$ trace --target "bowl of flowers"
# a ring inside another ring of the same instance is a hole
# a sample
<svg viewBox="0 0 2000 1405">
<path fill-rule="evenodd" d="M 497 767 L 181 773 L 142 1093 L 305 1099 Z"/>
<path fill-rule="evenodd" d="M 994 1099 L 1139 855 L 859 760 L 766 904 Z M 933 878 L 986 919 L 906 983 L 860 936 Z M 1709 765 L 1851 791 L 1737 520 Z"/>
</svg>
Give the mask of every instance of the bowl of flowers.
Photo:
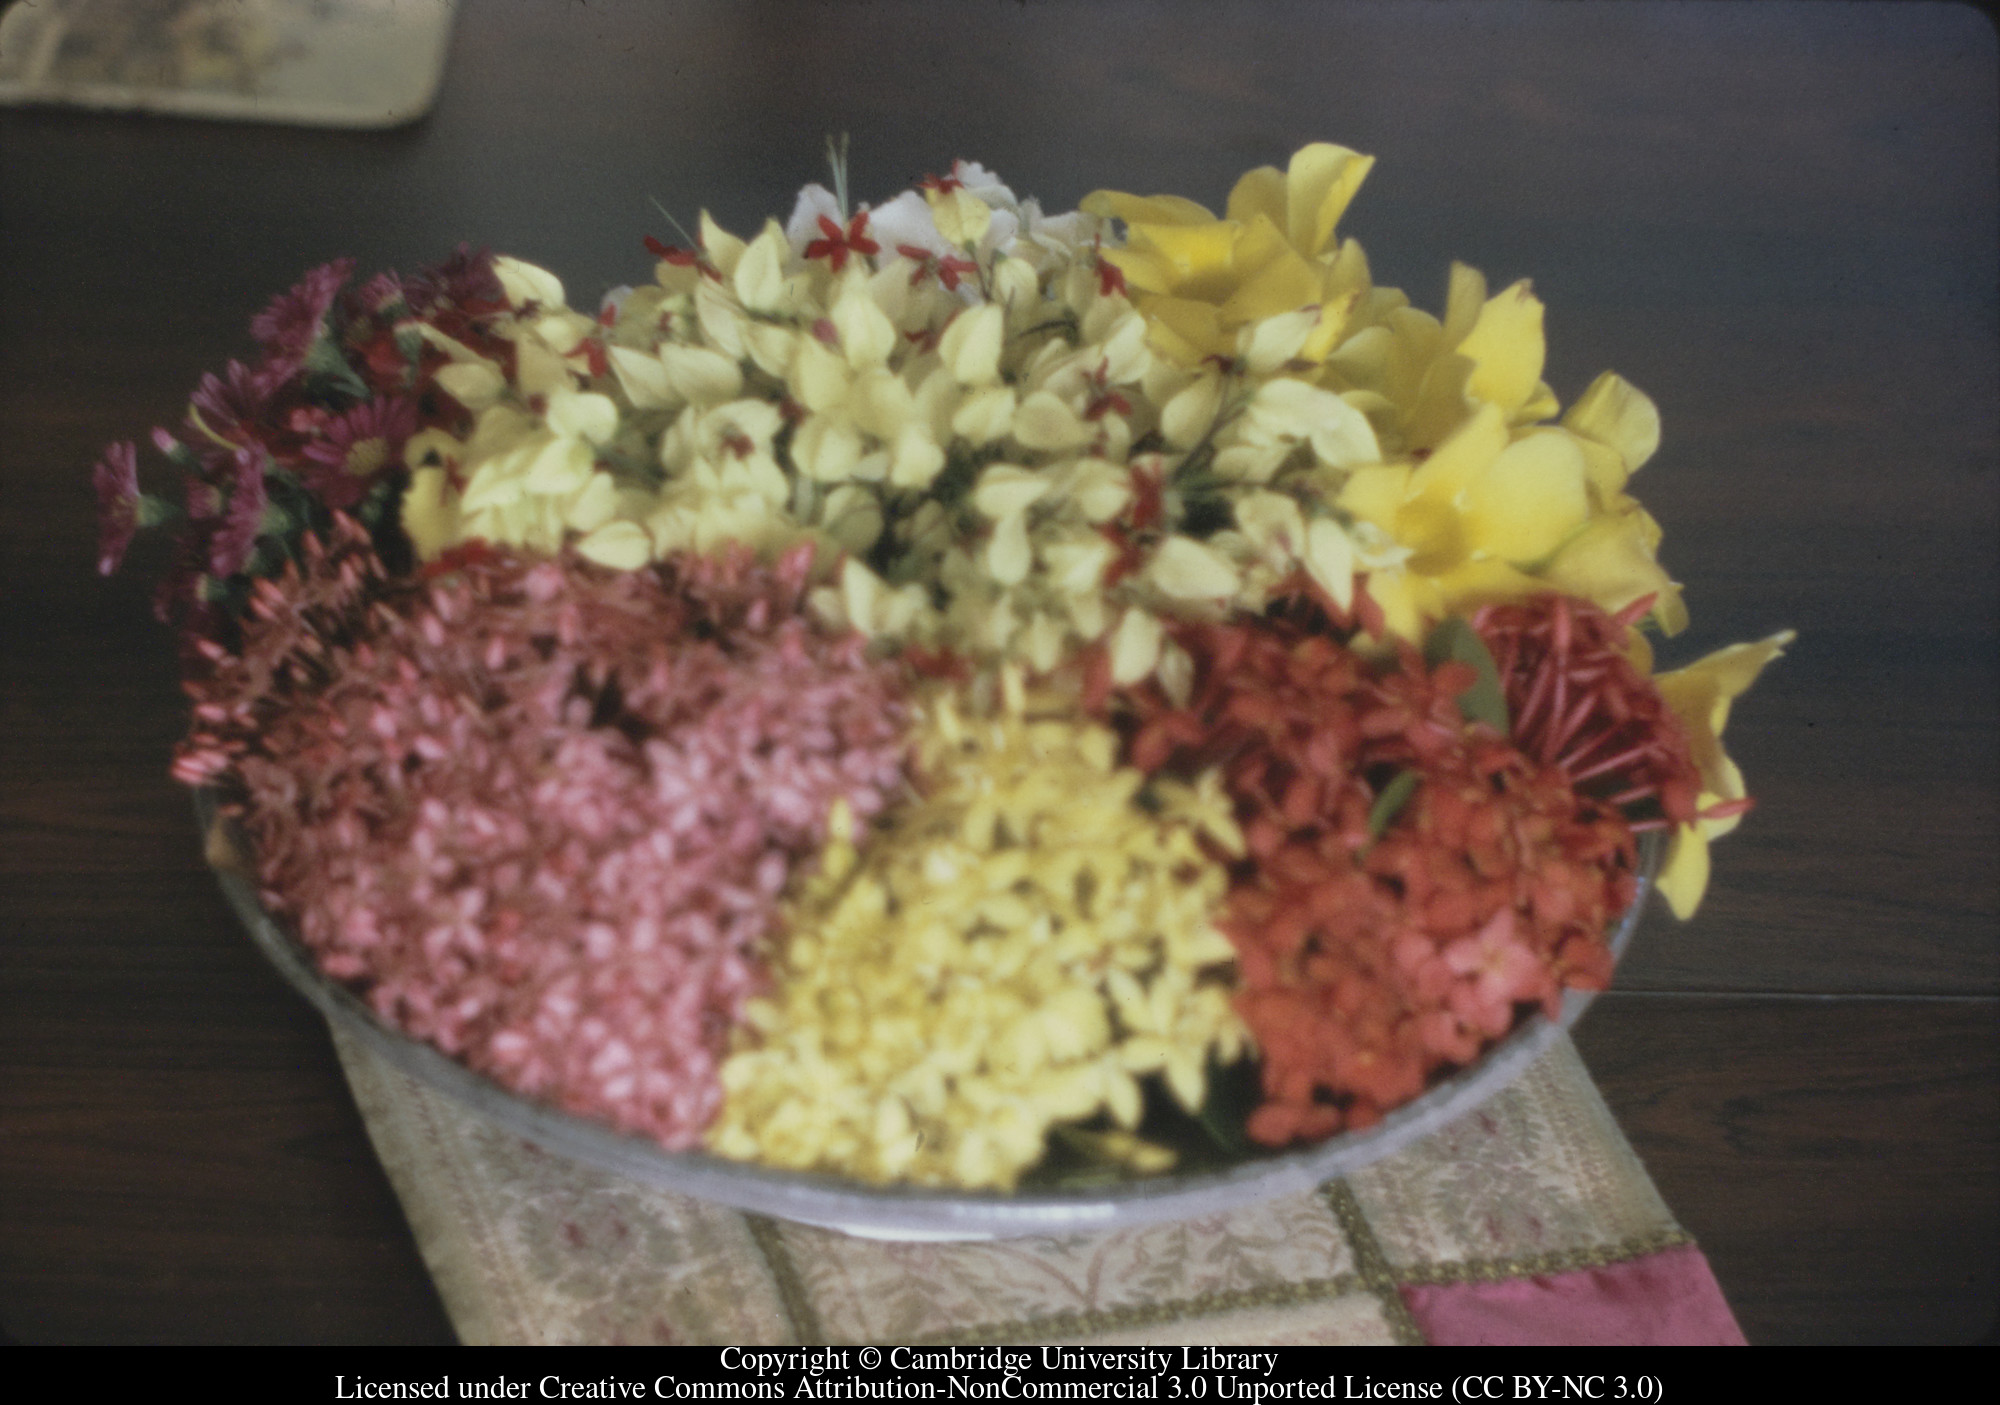
<svg viewBox="0 0 2000 1405">
<path fill-rule="evenodd" d="M 1685 918 L 1706 886 L 1708 847 L 1750 804 L 1719 739 L 1729 709 L 1788 634 L 1656 672 L 1650 640 L 1685 626 L 1681 592 L 1657 562 L 1658 526 L 1626 489 L 1660 440 L 1652 402 L 1608 372 L 1563 412 L 1542 377 L 1542 303 L 1455 265 L 1441 318 L 1372 281 L 1360 247 L 1336 228 L 1372 161 L 1324 143 L 1242 177 L 1221 217 L 1187 199 L 1101 190 L 1056 216 L 966 161 L 874 207 L 849 201 L 844 167 L 747 240 L 702 215 L 672 243 L 646 236 L 654 277 L 579 312 L 548 270 L 466 248 L 425 272 L 357 280 L 349 260 L 318 268 L 252 320 L 258 355 L 202 379 L 182 425 L 152 438 L 183 484 L 179 503 L 140 487 L 136 445 L 114 444 L 95 470 L 105 573 L 142 528 L 170 528 L 175 550 L 156 603 L 179 634 L 193 721 L 172 767 L 196 801 L 223 886 L 267 957 L 331 1019 L 414 1073 L 551 1147 L 675 1189 L 763 1212 L 884 1235 L 1016 1235 L 1199 1212 L 1313 1183 L 1390 1151 L 1498 1091 L 1603 989 L 1651 887 Z"/>
</svg>

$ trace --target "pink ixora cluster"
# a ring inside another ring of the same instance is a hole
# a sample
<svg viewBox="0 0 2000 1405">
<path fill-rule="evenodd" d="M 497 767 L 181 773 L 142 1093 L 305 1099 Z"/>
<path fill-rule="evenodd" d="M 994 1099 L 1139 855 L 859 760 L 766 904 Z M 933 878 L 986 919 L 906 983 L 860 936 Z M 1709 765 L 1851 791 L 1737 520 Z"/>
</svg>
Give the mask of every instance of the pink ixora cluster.
<svg viewBox="0 0 2000 1405">
<path fill-rule="evenodd" d="M 796 861 L 820 850 L 835 800 L 864 822 L 901 786 L 905 715 L 892 669 L 864 658 L 862 639 L 817 631 L 797 610 L 812 550 L 795 551 L 768 570 L 740 551 L 666 571 L 614 572 L 578 561 L 467 551 L 410 585 L 390 589 L 360 527 L 338 518 L 330 549 L 308 537 L 305 567 L 255 586 L 239 650 L 204 642 L 208 670 L 189 685 L 197 720 L 175 763 L 179 778 L 198 785 L 233 776 L 265 901 L 293 923 L 330 975 L 356 985 L 382 1017 L 525 1094 L 680 1148 L 694 1144 L 721 1102 L 716 1070 L 745 1000 L 764 987 L 762 952 Z"/>
</svg>

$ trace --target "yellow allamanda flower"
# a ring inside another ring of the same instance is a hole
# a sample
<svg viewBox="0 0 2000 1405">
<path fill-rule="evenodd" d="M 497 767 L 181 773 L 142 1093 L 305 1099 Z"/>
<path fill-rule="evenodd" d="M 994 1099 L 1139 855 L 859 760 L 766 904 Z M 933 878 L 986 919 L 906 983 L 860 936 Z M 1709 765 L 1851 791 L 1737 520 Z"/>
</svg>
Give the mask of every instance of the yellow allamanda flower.
<svg viewBox="0 0 2000 1405">
<path fill-rule="evenodd" d="M 1779 657 L 1796 636 L 1788 629 L 1759 642 L 1727 646 L 1686 667 L 1656 676 L 1654 682 L 1687 731 L 1692 755 L 1703 777 L 1703 788 L 1698 803 L 1702 810 L 1722 810 L 1720 814 L 1677 827 L 1656 883 L 1676 915 L 1686 920 L 1696 911 L 1709 879 L 1709 841 L 1733 830 L 1739 822 L 1746 793 L 1741 771 L 1722 748 L 1721 738 L 1733 701 L 1750 687 L 1767 664 Z"/>
<path fill-rule="evenodd" d="M 1626 481 L 1658 445 L 1658 415 L 1648 398 L 1609 372 L 1595 383 L 1562 423 L 1511 432 L 1504 401 L 1482 400 L 1464 422 L 1423 459 L 1354 467 L 1337 498 L 1340 508 L 1376 528 L 1408 553 L 1401 565 L 1372 572 L 1368 586 L 1395 634 L 1414 640 L 1443 615 L 1554 589 L 1616 611 L 1645 596 L 1654 597 L 1652 616 L 1668 635 L 1687 623 L 1679 589 L 1656 561 L 1659 526 L 1623 489 Z"/>
<path fill-rule="evenodd" d="M 1555 396 L 1541 378 L 1546 354 L 1543 305 L 1524 279 L 1489 297 L 1485 277 L 1469 265 L 1453 264 L 1444 320 L 1404 304 L 1399 293 L 1385 303 L 1376 321 L 1354 329 L 1327 360 L 1327 375 L 1368 410 L 1387 444 L 1399 452 L 1426 453 L 1450 436 L 1481 404 L 1498 406 L 1509 425 L 1520 428 L 1548 419 L 1558 409 Z"/>
<path fill-rule="evenodd" d="M 1240 328 L 1317 304 L 1319 325 L 1297 354 L 1304 361 L 1322 360 L 1341 336 L 1350 310 L 1367 289 L 1367 270 L 1357 245 L 1336 245 L 1334 228 L 1374 162 L 1373 158 L 1322 142 L 1295 153 L 1285 172 L 1267 166 L 1246 174 L 1234 187 L 1223 219 L 1195 202 L 1176 196 L 1143 197 L 1101 189 L 1081 204 L 1085 212 L 1122 220 L 1128 226 L 1125 247 L 1102 253 L 1122 274 L 1136 306 L 1147 317 L 1154 349 L 1182 365 L 1194 367 L 1210 357 L 1235 357 Z"/>
</svg>

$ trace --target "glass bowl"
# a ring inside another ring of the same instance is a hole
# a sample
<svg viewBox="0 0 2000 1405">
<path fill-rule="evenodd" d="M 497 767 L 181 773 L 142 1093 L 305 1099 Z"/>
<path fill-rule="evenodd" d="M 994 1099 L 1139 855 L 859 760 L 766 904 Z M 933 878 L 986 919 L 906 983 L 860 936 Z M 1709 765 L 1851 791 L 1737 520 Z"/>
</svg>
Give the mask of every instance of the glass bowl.
<svg viewBox="0 0 2000 1405">
<path fill-rule="evenodd" d="M 654 1142 L 529 1101 L 383 1023 L 359 997 L 321 972 L 306 948 L 261 906 L 255 887 L 240 871 L 218 866 L 220 886 L 259 949 L 285 979 L 331 1022 L 404 1072 L 543 1148 L 658 1188 L 747 1211 L 875 1238 L 902 1240 L 970 1240 L 1090 1232 L 1146 1222 L 1208 1215 L 1263 1199 L 1305 1190 L 1382 1158 L 1475 1108 L 1504 1089 L 1585 1012 L 1595 997 L 1591 992 L 1567 991 L 1555 1019 L 1536 1012 L 1468 1068 L 1443 1080 L 1367 1129 L 1343 1133 L 1310 1147 L 1256 1156 L 1221 1169 L 1154 1176 L 1073 1189 L 1024 1188 L 1010 1193 L 860 1183 L 829 1175 L 772 1169 L 692 1151 L 674 1153 Z M 1661 861 L 1659 835 L 1642 835 L 1638 892 L 1609 937 L 1614 960 L 1623 958 Z M 213 793 L 196 794 L 196 813 L 205 836 L 218 820 Z"/>
</svg>

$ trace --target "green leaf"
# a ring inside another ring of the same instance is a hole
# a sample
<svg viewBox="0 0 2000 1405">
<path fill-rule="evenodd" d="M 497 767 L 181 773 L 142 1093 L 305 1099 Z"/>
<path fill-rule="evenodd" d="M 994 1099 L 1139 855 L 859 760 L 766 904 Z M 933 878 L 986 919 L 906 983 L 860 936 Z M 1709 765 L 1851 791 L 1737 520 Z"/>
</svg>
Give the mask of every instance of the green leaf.
<svg viewBox="0 0 2000 1405">
<path fill-rule="evenodd" d="M 1382 789 L 1371 806 L 1367 819 L 1367 827 L 1372 838 L 1379 839 L 1412 797 L 1420 780 L 1419 772 L 1405 771 L 1398 774 Z"/>
<path fill-rule="evenodd" d="M 1207 1069 L 1206 1096 L 1193 1120 L 1217 1150 L 1230 1160 L 1241 1160 L 1253 1155 L 1256 1149 L 1249 1140 L 1245 1128 L 1248 1118 L 1262 1100 L 1261 1082 L 1255 1064 L 1248 1061 L 1219 1066 L 1211 1057 Z"/>
<path fill-rule="evenodd" d="M 179 467 L 191 471 L 200 469 L 200 458 L 183 443 L 176 439 L 167 439 L 164 451 L 169 461 Z"/>
<path fill-rule="evenodd" d="M 136 520 L 139 527 L 148 528 L 175 521 L 184 515 L 177 505 L 168 500 L 143 492 L 137 497 Z"/>
<path fill-rule="evenodd" d="M 358 400 L 366 400 L 369 396 L 368 387 L 354 371 L 332 335 L 323 333 L 313 344 L 303 361 L 303 367 L 309 378 L 327 388 L 336 389 Z"/>
<path fill-rule="evenodd" d="M 1493 658 L 1481 638 L 1468 622 L 1458 617 L 1447 617 L 1435 626 L 1425 642 L 1424 655 L 1426 662 L 1434 669 L 1442 663 L 1453 661 L 1470 665 L 1477 675 L 1473 685 L 1458 697 L 1457 704 L 1466 722 L 1485 722 L 1505 737 L 1512 733 L 1504 693 Z"/>
</svg>

